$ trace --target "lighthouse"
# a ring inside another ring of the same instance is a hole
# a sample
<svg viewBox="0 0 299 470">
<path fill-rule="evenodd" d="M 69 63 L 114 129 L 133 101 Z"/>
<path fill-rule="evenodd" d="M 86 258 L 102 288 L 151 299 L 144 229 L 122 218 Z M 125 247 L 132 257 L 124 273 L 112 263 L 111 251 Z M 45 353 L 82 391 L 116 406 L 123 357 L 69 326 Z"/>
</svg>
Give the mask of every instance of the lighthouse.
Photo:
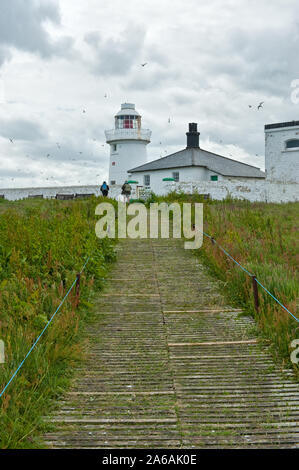
<svg viewBox="0 0 299 470">
<path fill-rule="evenodd" d="M 115 125 L 114 129 L 105 131 L 106 141 L 110 146 L 109 179 L 110 185 L 119 185 L 124 183 L 128 179 L 128 175 L 127 171 L 131 168 L 147 163 L 147 146 L 150 141 L 151 131 L 147 129 L 142 129 L 141 122 L 141 115 L 135 109 L 135 105 L 131 103 L 123 103 L 120 110 L 115 117 Z"/>
</svg>

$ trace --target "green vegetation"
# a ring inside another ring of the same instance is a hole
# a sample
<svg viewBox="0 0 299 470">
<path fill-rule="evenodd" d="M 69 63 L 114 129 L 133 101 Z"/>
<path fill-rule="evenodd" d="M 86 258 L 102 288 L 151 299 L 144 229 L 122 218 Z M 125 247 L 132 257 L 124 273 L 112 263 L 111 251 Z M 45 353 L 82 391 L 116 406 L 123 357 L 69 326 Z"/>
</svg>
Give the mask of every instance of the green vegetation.
<svg viewBox="0 0 299 470">
<path fill-rule="evenodd" d="M 1 391 L 53 314 L 82 267 L 88 255 L 93 254 L 81 278 L 80 305 L 77 309 L 74 289 L 61 309 L 1 399 L 0 406 L 0 448 L 39 447 L 38 435 L 41 430 L 41 418 L 48 413 L 57 396 L 63 392 L 68 385 L 74 363 L 83 357 L 82 327 L 92 317 L 91 300 L 94 292 L 101 288 L 110 262 L 114 260 L 115 254 L 112 239 L 98 240 L 95 235 L 95 206 L 102 198 L 88 200 L 76 201 L 49 201 L 27 200 L 10 203 L 2 201 L 0 207 L 0 339 L 4 339 L 6 360 L 5 364 L 0 364 L 0 387 Z"/>
<path fill-rule="evenodd" d="M 271 203 L 257 203 L 228 199 L 222 202 L 216 201 L 206 201 L 198 194 L 188 195 L 181 193 L 172 193 L 163 198 L 152 195 L 150 202 L 204 202 L 204 231 L 210 235 L 229 253 L 250 272 L 295 315 L 299 318 L 298 305 L 299 292 L 298 273 L 298 235 L 299 203 L 275 204 Z M 261 331 L 272 342 L 274 355 L 278 356 L 288 362 L 290 357 L 290 344 L 292 340 L 299 337 L 299 324 L 260 287 L 258 287 L 260 306 L 258 315 L 254 307 L 251 277 L 246 274 L 215 245 L 205 236 L 203 245 L 197 254 L 215 276 L 223 282 L 224 291 L 230 302 L 255 317 Z"/>
<path fill-rule="evenodd" d="M 298 262 L 298 225 L 299 203 L 277 204 L 253 203 L 229 201 L 205 206 L 204 217 L 204 228 L 206 232 L 214 237 L 218 243 L 251 273 L 295 315 L 296 313 L 299 294 L 298 273 L 296 269 Z M 211 268 L 218 277 L 225 282 L 225 289 L 232 302 L 243 307 L 255 317 L 259 326 L 277 348 L 273 348 L 283 357 L 289 361 L 291 341 L 298 336 L 295 331 L 299 324 L 260 287 L 258 288 L 260 305 L 258 314 L 254 308 L 251 278 L 230 260 L 218 247 L 213 245 L 209 240 L 205 239 L 204 246 L 199 255 Z"/>
</svg>

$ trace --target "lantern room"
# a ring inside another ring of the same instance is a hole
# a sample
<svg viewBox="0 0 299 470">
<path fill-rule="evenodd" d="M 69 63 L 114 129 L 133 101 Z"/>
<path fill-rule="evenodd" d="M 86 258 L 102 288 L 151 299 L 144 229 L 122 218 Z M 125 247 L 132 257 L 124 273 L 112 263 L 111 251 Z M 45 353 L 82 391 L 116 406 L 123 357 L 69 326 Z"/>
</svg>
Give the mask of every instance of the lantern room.
<svg viewBox="0 0 299 470">
<path fill-rule="evenodd" d="M 115 119 L 115 129 L 140 129 L 141 127 L 141 117 L 139 113 L 135 110 L 135 105 L 131 103 L 125 103 L 121 105 L 121 110 L 116 114 Z"/>
</svg>

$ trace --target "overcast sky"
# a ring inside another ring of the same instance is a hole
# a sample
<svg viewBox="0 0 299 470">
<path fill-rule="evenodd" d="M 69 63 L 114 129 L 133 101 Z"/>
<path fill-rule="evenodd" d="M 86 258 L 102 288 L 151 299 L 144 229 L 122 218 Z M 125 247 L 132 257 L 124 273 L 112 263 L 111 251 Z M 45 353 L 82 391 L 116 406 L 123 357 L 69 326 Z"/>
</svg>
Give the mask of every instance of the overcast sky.
<svg viewBox="0 0 299 470">
<path fill-rule="evenodd" d="M 188 123 L 197 122 L 201 133 L 200 144 L 205 149 L 264 168 L 264 124 L 299 119 L 299 105 L 291 101 L 291 82 L 298 78 L 299 23 L 298 0 L 126 0 L 0 0 L 0 187 L 48 186 L 55 184 L 97 184 L 108 177 L 109 146 L 105 142 L 104 130 L 113 128 L 115 115 L 123 101 L 132 102 L 142 115 L 142 127 L 152 129 L 152 141 L 148 146 L 148 159 L 152 160 L 184 148 Z M 265 101 L 262 109 L 256 110 L 260 101 Z"/>
</svg>

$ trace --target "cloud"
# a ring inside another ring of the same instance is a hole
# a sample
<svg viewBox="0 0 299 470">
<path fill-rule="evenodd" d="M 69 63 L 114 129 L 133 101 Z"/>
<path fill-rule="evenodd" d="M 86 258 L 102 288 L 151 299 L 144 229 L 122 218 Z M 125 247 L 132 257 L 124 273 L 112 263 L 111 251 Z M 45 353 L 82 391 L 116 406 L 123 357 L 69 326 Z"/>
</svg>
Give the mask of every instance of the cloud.
<svg viewBox="0 0 299 470">
<path fill-rule="evenodd" d="M 94 73 L 100 75 L 123 76 L 128 74 L 134 65 L 137 67 L 140 66 L 139 62 L 145 37 L 145 30 L 138 26 L 130 25 L 122 32 L 119 38 L 110 37 L 104 40 L 98 31 L 91 31 L 85 35 L 85 42 L 92 47 L 94 54 L 94 60 L 91 69 Z"/>
<path fill-rule="evenodd" d="M 60 16 L 58 4 L 55 0 L 1 0 L 0 13 L 0 65 L 8 56 L 10 48 L 14 48 L 35 54 L 39 54 L 41 57 L 48 58 L 54 55 L 67 55 L 72 45 L 73 41 L 70 37 L 63 37 L 53 42 L 50 35 L 45 28 L 45 23 L 50 22 L 58 26 L 60 25 Z"/>
<path fill-rule="evenodd" d="M 0 44 L 0 68 L 4 63 L 4 62 L 9 60 L 11 58 L 11 54 L 7 48 L 3 47 Z"/>
<path fill-rule="evenodd" d="M 36 141 L 45 138 L 46 134 L 40 125 L 34 122 L 28 120 L 22 119 L 18 119 L 8 120 L 0 119 L 0 136 L 8 139 L 12 139 L 15 141 L 19 140 L 28 141 Z"/>
<path fill-rule="evenodd" d="M 12 173 L 15 185 L 45 184 L 54 180 L 62 184 L 91 183 L 108 178 L 109 146 L 105 145 L 104 130 L 114 127 L 114 116 L 124 101 L 133 102 L 142 116 L 142 127 L 152 129 L 152 141 L 147 148 L 150 161 L 185 147 L 188 122 L 197 122 L 202 146 L 228 157 L 232 156 L 254 164 L 262 160 L 264 153 L 264 124 L 299 119 L 299 107 L 291 101 L 291 81 L 299 77 L 297 63 L 299 32 L 297 0 L 250 0 L 210 0 L 189 0 L 188 6 L 181 0 L 153 0 L 149 2 L 114 0 L 110 2 L 90 0 L 0 0 L 0 9 L 0 137 L 1 163 L 6 159 L 12 172 L 19 168 L 26 168 L 22 179 Z M 263 109 L 257 111 L 256 107 L 260 101 L 265 101 Z M 8 176 L 0 173 L 0 187 Z M 139 65 L 144 62 L 149 63 L 145 68 Z M 14 145 L 8 140 L 15 137 Z M 60 149 L 55 145 L 60 142 Z"/>
</svg>

